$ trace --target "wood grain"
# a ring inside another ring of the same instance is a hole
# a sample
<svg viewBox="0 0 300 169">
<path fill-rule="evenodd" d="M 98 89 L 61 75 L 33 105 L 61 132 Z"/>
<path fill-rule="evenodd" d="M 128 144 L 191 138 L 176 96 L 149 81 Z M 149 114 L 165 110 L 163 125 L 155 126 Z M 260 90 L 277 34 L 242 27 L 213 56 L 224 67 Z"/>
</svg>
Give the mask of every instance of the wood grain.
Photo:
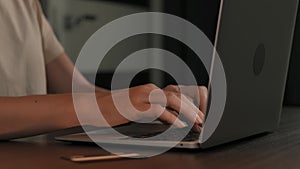
<svg viewBox="0 0 300 169">
<path fill-rule="evenodd" d="M 96 146 L 90 145 L 80 145 L 66 144 L 50 141 L 26 141 L 4 142 L 0 143 L 0 168 L 5 168 L 16 169 L 20 168 L 41 169 L 55 169 L 59 168 L 68 169 L 81 169 L 106 168 L 113 169 L 117 168 L 124 169 L 133 169 L 137 168 L 150 169 L 168 168 L 177 169 L 255 169 L 298 169 L 300 164 L 300 107 L 284 107 L 280 128 L 274 132 L 269 134 L 264 134 L 248 138 L 205 150 L 172 150 L 162 155 L 145 159 L 132 159 L 110 161 L 87 163 L 82 164 L 74 163 L 61 159 L 62 156 L 82 155 L 105 154 L 105 151 Z"/>
</svg>

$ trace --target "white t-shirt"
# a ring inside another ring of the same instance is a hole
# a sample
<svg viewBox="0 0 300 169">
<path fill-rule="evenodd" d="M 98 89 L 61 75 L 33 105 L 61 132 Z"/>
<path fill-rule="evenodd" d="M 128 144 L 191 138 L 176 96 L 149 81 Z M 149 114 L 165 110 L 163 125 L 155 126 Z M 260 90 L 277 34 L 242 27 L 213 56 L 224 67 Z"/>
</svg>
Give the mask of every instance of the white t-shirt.
<svg viewBox="0 0 300 169">
<path fill-rule="evenodd" d="M 17 96 L 36 95 L 47 94 L 47 88 L 45 65 L 53 60 L 64 52 L 63 48 L 58 41 L 53 32 L 48 22 L 43 14 L 38 0 L 0 0 L 0 96 Z"/>
</svg>

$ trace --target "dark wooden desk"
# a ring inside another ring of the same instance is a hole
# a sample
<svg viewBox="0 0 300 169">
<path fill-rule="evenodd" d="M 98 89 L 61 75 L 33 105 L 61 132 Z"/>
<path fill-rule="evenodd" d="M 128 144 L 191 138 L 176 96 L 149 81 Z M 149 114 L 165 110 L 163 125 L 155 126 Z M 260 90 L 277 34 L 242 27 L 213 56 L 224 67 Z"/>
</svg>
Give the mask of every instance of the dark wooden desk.
<svg viewBox="0 0 300 169">
<path fill-rule="evenodd" d="M 104 151 L 96 146 L 79 145 L 65 144 L 51 141 L 25 142 L 6 142 L 0 143 L 0 169 L 18 169 L 16 168 L 40 169 L 98 169 L 102 168 L 107 169 L 112 169 L 116 168 L 125 169 L 132 169 L 136 168 L 151 169 L 167 168 L 178 169 L 232 169 L 230 168 L 243 169 L 296 169 L 300 168 L 300 108 L 294 108 L 290 107 L 284 109 L 280 128 L 271 134 L 257 136 L 238 141 L 206 150 L 189 151 L 177 150 L 172 150 L 162 155 L 146 159 L 142 159 L 110 161 L 87 163 L 82 164 L 74 163 L 61 159 L 61 156 L 68 156 L 82 154 L 98 154 Z"/>
</svg>

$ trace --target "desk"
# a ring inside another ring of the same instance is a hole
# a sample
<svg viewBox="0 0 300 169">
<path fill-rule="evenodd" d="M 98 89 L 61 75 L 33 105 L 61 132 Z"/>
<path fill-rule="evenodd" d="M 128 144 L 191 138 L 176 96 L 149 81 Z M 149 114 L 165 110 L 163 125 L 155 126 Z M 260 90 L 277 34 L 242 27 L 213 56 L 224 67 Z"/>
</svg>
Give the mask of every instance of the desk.
<svg viewBox="0 0 300 169">
<path fill-rule="evenodd" d="M 117 168 L 124 169 L 133 169 L 137 168 L 148 169 L 170 168 L 175 169 L 239 169 L 298 169 L 300 166 L 300 108 L 289 107 L 283 109 L 282 121 L 279 129 L 270 134 L 257 136 L 238 141 L 206 150 L 172 150 L 162 155 L 146 159 L 133 159 L 113 161 L 106 161 L 80 164 L 71 162 L 61 159 L 61 156 L 69 156 L 81 154 L 100 154 L 104 151 L 96 146 L 66 144 L 49 140 L 34 142 L 29 141 L 25 142 L 6 142 L 0 143 L 0 168 L 5 169 L 18 169 L 16 168 L 40 169 L 98 169 L 102 168 L 107 169 L 113 169 Z"/>
</svg>

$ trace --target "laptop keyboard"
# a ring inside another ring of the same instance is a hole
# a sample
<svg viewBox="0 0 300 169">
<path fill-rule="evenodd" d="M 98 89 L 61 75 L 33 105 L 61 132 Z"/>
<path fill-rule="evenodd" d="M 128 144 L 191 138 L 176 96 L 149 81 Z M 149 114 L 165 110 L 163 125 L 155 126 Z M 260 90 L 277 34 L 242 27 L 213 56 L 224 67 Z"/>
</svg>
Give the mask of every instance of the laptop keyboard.
<svg viewBox="0 0 300 169">
<path fill-rule="evenodd" d="M 144 134 L 138 135 L 133 135 L 130 137 L 133 137 L 139 139 L 144 138 L 142 139 L 153 140 L 170 141 L 178 140 L 179 136 L 182 135 L 182 132 L 186 132 L 186 129 L 173 129 L 169 131 L 167 135 L 161 135 L 158 137 L 153 137 L 163 133 L 161 132 L 157 132 Z M 195 141 L 199 140 L 200 134 L 199 132 L 195 132 L 191 130 L 182 140 L 183 141 L 189 142 L 190 141 Z"/>
<path fill-rule="evenodd" d="M 132 124 L 122 125 L 124 126 L 115 127 L 114 129 L 120 133 L 126 136 L 137 139 L 155 140 L 164 141 L 175 141 L 179 140 L 180 135 L 182 139 L 182 133 L 187 133 L 187 130 L 190 130 L 186 128 L 179 129 L 179 128 L 170 129 L 171 125 L 161 124 L 150 124 L 130 123 Z M 199 132 L 195 132 L 191 129 L 188 133 L 181 141 L 195 141 L 199 140 L 200 134 Z M 161 133 L 166 132 L 164 131 L 168 130 L 168 134 L 161 135 Z M 159 134 L 160 136 L 158 137 L 154 137 L 154 136 L 158 136 Z"/>
</svg>

